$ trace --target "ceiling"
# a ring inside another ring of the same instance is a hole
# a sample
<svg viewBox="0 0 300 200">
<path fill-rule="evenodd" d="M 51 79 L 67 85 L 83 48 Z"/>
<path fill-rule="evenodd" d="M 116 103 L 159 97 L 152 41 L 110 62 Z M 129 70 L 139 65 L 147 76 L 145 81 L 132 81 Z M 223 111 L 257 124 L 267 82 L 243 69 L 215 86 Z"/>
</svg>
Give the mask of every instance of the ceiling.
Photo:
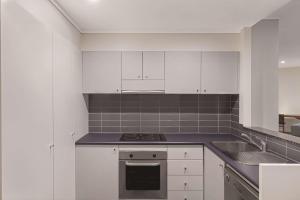
<svg viewBox="0 0 300 200">
<path fill-rule="evenodd" d="M 246 26 L 251 26 L 260 20 L 264 18 L 290 1 L 288 0 L 55 0 L 61 7 L 77 25 L 83 33 L 175 33 L 236 33 Z"/>
<path fill-rule="evenodd" d="M 285 61 L 284 65 L 280 63 L 280 67 L 300 67 L 300 0 L 293 0 L 285 6 L 274 13 L 268 18 L 275 18 L 280 20 L 279 27 L 279 53 L 280 61 Z"/>
</svg>

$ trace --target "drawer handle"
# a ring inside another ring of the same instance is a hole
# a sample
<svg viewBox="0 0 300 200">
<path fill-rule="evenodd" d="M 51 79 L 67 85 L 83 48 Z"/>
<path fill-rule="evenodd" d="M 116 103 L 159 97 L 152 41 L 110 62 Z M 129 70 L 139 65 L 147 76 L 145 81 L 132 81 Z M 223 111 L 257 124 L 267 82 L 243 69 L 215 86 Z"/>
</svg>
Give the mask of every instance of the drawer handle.
<svg viewBox="0 0 300 200">
<path fill-rule="evenodd" d="M 185 197 L 184 200 L 187 200 L 187 197 Z"/>
<path fill-rule="evenodd" d="M 185 153 L 184 151 L 184 155 L 186 158 L 188 153 L 186 151 Z"/>
<path fill-rule="evenodd" d="M 184 182 L 184 186 L 186 187 L 187 186 L 187 182 Z"/>
</svg>

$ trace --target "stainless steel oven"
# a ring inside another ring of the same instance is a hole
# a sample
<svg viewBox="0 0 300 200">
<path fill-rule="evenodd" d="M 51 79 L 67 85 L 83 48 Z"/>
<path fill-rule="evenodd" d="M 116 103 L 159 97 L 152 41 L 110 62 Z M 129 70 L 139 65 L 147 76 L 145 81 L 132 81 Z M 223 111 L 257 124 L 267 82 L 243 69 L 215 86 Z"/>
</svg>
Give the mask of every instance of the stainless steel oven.
<svg viewBox="0 0 300 200">
<path fill-rule="evenodd" d="M 120 151 L 119 156 L 119 199 L 167 199 L 167 151 Z"/>
</svg>

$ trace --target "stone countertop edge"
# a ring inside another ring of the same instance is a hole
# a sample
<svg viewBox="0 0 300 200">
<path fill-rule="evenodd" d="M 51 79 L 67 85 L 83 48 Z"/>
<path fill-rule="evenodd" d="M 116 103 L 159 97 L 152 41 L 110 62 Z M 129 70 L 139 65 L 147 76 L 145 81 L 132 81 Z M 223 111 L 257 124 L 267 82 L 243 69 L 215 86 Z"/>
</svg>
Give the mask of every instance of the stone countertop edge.
<svg viewBox="0 0 300 200">
<path fill-rule="evenodd" d="M 166 141 L 154 142 L 139 142 L 141 141 L 134 142 L 120 141 L 121 134 L 107 134 L 103 133 L 101 134 L 87 134 L 81 138 L 76 142 L 76 146 L 104 145 L 204 145 L 213 152 L 228 165 L 232 168 L 238 173 L 243 176 L 252 184 L 258 189 L 259 185 L 259 166 L 253 166 L 242 164 L 238 162 L 233 160 L 211 144 L 211 142 L 216 141 L 229 141 L 240 140 L 242 139 L 231 134 L 188 134 L 184 133 L 180 134 L 165 134 Z"/>
</svg>

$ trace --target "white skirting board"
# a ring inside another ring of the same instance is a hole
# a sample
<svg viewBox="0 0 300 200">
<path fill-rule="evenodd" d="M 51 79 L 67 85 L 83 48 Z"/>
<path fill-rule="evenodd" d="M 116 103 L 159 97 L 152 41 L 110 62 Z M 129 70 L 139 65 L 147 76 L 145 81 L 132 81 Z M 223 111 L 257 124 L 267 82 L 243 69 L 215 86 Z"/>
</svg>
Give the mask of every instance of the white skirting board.
<svg viewBox="0 0 300 200">
<path fill-rule="evenodd" d="M 300 183 L 300 164 L 261 164 L 259 167 L 259 200 L 300 200 L 300 191 L 299 187 Z"/>
</svg>

